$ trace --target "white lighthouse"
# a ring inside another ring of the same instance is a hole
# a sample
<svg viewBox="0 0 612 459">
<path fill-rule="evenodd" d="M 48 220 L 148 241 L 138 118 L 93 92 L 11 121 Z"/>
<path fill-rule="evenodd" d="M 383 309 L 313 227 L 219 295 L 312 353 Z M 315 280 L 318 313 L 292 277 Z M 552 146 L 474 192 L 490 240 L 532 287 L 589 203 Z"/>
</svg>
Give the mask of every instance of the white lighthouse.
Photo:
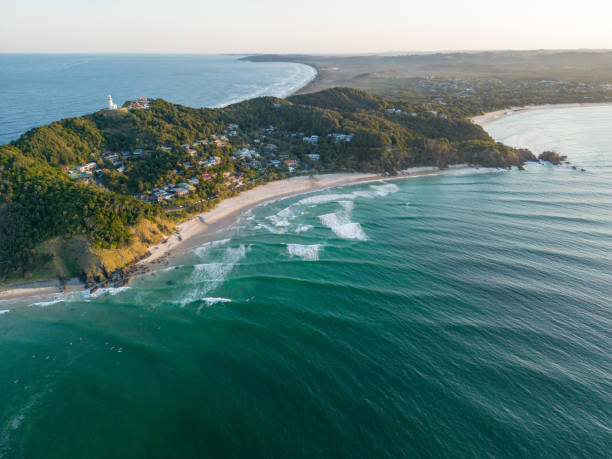
<svg viewBox="0 0 612 459">
<path fill-rule="evenodd" d="M 108 100 L 108 109 L 112 110 L 116 110 L 117 109 L 117 105 L 113 103 L 113 100 L 111 95 L 109 94 L 107 98 Z"/>
</svg>

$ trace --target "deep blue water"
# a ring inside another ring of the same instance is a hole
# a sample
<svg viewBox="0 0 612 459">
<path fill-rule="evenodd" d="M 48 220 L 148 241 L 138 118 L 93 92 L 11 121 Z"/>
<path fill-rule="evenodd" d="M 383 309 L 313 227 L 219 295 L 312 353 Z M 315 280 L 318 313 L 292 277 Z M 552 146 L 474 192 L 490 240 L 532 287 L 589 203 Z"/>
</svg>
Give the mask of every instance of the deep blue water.
<svg viewBox="0 0 612 459">
<path fill-rule="evenodd" d="M 196 107 L 212 107 L 225 105 L 254 97 L 267 95 L 283 97 L 300 88 L 314 77 L 314 70 L 307 66 L 291 63 L 255 63 L 239 61 L 237 56 L 213 55 L 68 55 L 0 54 L 0 145 L 9 142 L 33 127 L 46 124 L 67 117 L 83 115 L 106 107 L 109 93 L 120 106 L 126 100 L 142 97 L 163 98 L 171 102 Z"/>
</svg>

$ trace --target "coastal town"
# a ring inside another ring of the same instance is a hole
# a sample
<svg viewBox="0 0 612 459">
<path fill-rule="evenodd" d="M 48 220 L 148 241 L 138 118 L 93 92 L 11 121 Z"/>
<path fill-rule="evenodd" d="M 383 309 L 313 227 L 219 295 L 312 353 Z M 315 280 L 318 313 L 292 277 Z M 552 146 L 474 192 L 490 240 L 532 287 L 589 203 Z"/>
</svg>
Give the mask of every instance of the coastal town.
<svg viewBox="0 0 612 459">
<path fill-rule="evenodd" d="M 275 177 L 312 173 L 323 169 L 320 164 L 321 152 L 331 145 L 352 142 L 355 133 L 333 132 L 324 137 L 304 132 L 288 132 L 271 125 L 249 132 L 236 123 L 229 123 L 217 134 L 205 135 L 195 141 L 178 145 L 158 145 L 152 148 L 136 148 L 132 150 L 91 152 L 91 161 L 65 170 L 66 174 L 72 179 L 86 185 L 96 186 L 113 191 L 129 192 L 134 197 L 144 202 L 160 204 L 168 210 L 176 210 L 213 200 L 225 194 L 244 190 L 258 182 L 263 182 Z M 109 94 L 107 110 L 148 110 L 151 101 L 146 98 L 128 101 L 119 109 Z M 154 180 L 133 185 L 143 175 L 138 172 L 144 168 L 153 168 L 156 172 Z M 159 167 L 160 163 L 169 164 L 165 159 L 172 159 L 171 167 Z"/>
</svg>

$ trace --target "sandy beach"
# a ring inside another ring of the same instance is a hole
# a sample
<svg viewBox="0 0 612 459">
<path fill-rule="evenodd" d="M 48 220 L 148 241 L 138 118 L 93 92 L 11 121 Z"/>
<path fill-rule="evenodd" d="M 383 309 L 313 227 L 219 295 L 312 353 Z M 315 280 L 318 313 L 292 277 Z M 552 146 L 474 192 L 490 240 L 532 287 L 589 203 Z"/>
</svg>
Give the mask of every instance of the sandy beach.
<svg viewBox="0 0 612 459">
<path fill-rule="evenodd" d="M 138 264 L 149 264 L 173 252 L 180 247 L 185 247 L 187 242 L 195 236 L 213 233 L 221 230 L 232 224 L 243 212 L 253 207 L 270 201 L 337 186 L 347 185 L 372 180 L 377 180 L 384 177 L 376 174 L 352 173 L 293 177 L 268 183 L 243 192 L 236 196 L 224 200 L 211 210 L 198 214 L 178 226 L 178 231 L 169 237 L 165 241 L 150 248 L 151 255 L 141 260 Z"/>
<path fill-rule="evenodd" d="M 561 104 L 529 105 L 520 107 L 516 107 L 490 112 L 484 114 L 469 118 L 474 123 L 484 127 L 484 126 L 516 114 L 521 113 L 540 110 L 566 108 L 587 107 L 591 107 L 608 105 L 612 105 L 612 102 L 609 103 L 605 102 L 600 102 L 598 103 L 581 103 Z"/>
<path fill-rule="evenodd" d="M 5 302 L 9 300 L 17 300 L 29 297 L 53 295 L 59 293 L 65 293 L 84 290 L 86 286 L 77 278 L 66 280 L 65 284 L 56 279 L 27 282 L 21 282 L 9 285 L 7 288 L 0 290 L 0 306 Z"/>
<path fill-rule="evenodd" d="M 137 263 L 142 266 L 153 265 L 162 262 L 167 263 L 169 257 L 182 253 L 198 243 L 198 236 L 207 236 L 223 230 L 234 224 L 243 213 L 253 207 L 277 200 L 335 187 L 381 180 L 390 180 L 440 174 L 441 170 L 436 167 L 415 167 L 401 172 L 395 176 L 386 176 L 370 173 L 343 173 L 293 177 L 287 179 L 271 182 L 243 192 L 233 197 L 223 200 L 213 209 L 196 215 L 178 226 L 178 231 L 168 237 L 164 242 L 150 247 L 150 255 Z M 0 291 L 0 305 L 7 300 L 22 300 L 26 298 L 50 296 L 62 292 L 80 291 L 85 289 L 85 285 L 77 279 L 70 279 L 65 286 L 57 280 L 49 280 L 26 282 L 11 285 Z M 450 166 L 449 171 L 468 167 L 464 165 Z"/>
</svg>

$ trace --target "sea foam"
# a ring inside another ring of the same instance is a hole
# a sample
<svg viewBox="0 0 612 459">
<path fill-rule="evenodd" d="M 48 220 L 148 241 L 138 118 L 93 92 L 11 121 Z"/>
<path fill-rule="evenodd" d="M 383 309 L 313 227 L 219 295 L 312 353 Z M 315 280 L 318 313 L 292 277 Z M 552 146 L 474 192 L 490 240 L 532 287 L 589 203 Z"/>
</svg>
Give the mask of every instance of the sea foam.
<svg viewBox="0 0 612 459">
<path fill-rule="evenodd" d="M 206 293 L 212 290 L 225 280 L 236 264 L 246 256 L 248 249 L 244 244 L 237 247 L 229 247 L 224 250 L 221 261 L 193 265 L 193 270 L 189 282 L 191 289 L 185 297 L 180 301 L 181 307 L 189 303 L 205 297 Z"/>
<path fill-rule="evenodd" d="M 393 184 L 386 184 L 382 185 L 371 185 L 371 189 L 374 190 L 374 193 L 379 196 L 383 197 L 396 192 L 400 190 L 399 189 L 397 185 Z"/>
<path fill-rule="evenodd" d="M 295 230 L 296 233 L 299 233 L 307 231 L 313 228 L 313 226 L 311 225 L 299 225 Z"/>
<path fill-rule="evenodd" d="M 287 244 L 287 249 L 289 253 L 292 257 L 296 256 L 306 261 L 315 261 L 319 259 L 319 252 L 322 244 L 307 245 L 295 244 Z"/>
<path fill-rule="evenodd" d="M 367 240 L 368 238 L 359 223 L 351 222 L 347 215 L 335 213 L 331 213 L 319 216 L 321 223 L 332 230 L 339 238 L 354 240 Z"/>
<path fill-rule="evenodd" d="M 222 239 L 224 240 L 211 241 L 207 242 L 194 250 L 193 253 L 200 257 L 201 257 L 205 256 L 210 250 L 211 249 L 216 247 L 220 247 L 230 242 L 230 239 Z"/>
<path fill-rule="evenodd" d="M 222 303 L 226 303 L 231 302 L 231 299 L 218 297 L 206 297 L 201 299 L 206 305 L 207 306 L 211 306 L 215 304 Z"/>
</svg>

